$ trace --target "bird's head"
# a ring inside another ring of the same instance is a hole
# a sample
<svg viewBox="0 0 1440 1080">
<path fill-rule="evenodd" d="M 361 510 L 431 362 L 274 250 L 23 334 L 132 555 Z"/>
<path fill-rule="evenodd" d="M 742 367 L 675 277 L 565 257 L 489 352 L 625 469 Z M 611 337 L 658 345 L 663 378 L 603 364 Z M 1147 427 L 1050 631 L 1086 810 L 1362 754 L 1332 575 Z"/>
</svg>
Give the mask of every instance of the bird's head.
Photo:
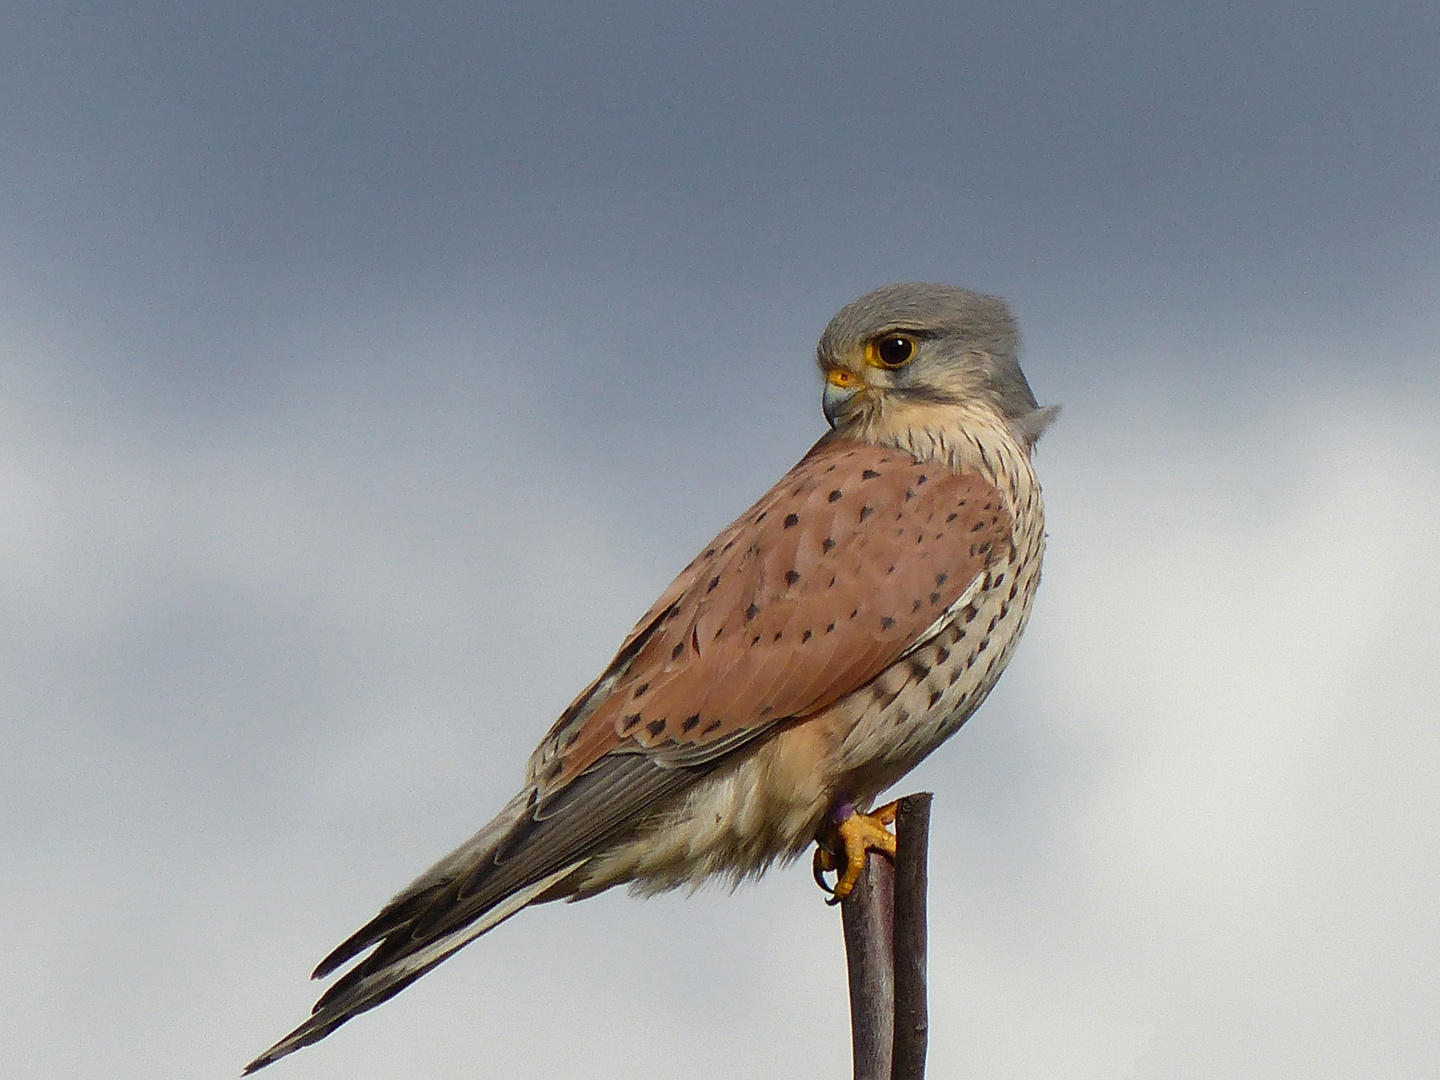
<svg viewBox="0 0 1440 1080">
<path fill-rule="evenodd" d="M 827 421 L 839 432 L 853 429 L 888 413 L 924 405 L 982 405 L 997 415 L 1025 447 L 1031 447 L 1059 410 L 1040 408 L 1018 363 L 1018 330 L 1004 300 L 940 284 L 907 283 L 884 286 L 847 305 L 832 319 L 822 335 L 816 353 L 825 382 L 823 405 Z"/>
</svg>

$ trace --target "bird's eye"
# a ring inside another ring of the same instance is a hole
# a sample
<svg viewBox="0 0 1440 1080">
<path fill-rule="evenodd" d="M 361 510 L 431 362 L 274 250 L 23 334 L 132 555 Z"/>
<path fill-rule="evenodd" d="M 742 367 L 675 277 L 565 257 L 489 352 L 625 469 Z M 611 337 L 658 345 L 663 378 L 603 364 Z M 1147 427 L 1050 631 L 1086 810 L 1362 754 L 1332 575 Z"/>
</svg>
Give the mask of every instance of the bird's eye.
<svg viewBox="0 0 1440 1080">
<path fill-rule="evenodd" d="M 909 335 L 894 333 L 878 338 L 871 343 L 870 350 L 874 361 L 880 366 L 891 368 L 902 366 L 914 357 L 916 350 L 916 343 Z"/>
</svg>

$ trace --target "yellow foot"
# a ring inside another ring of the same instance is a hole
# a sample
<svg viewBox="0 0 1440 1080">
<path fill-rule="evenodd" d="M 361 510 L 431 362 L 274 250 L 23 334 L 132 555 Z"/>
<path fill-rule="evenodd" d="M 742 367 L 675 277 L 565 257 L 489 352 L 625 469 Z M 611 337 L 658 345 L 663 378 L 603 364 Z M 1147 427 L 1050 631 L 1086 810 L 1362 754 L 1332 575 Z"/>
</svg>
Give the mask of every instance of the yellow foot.
<svg viewBox="0 0 1440 1080">
<path fill-rule="evenodd" d="M 869 814 L 855 812 L 837 825 L 827 825 L 818 836 L 812 869 L 816 881 L 825 890 L 832 893 L 831 905 L 838 903 L 850 894 L 865 866 L 868 852 L 879 851 L 893 859 L 896 851 L 896 837 L 885 827 L 895 821 L 898 805 L 898 800 L 881 807 Z M 839 871 L 839 876 L 833 888 L 826 884 L 823 874 L 830 871 Z"/>
</svg>

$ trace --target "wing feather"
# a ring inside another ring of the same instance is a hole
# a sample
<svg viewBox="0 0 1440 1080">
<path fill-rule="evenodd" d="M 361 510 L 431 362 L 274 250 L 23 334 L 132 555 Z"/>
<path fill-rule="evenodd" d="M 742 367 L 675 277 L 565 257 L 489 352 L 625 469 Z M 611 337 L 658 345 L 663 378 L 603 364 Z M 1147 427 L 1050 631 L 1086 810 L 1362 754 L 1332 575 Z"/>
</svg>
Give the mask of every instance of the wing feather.
<svg viewBox="0 0 1440 1080">
<path fill-rule="evenodd" d="M 916 461 L 904 452 L 828 435 L 767 494 L 717 537 L 666 591 L 662 619 L 652 610 L 645 639 L 631 635 L 633 654 L 605 697 L 573 725 L 559 725 L 537 754 L 548 762 L 541 786 L 563 787 L 604 755 L 621 748 L 703 761 L 705 747 L 741 730 L 763 730 L 813 714 L 863 685 L 905 653 L 982 572 L 1009 537 L 1010 523 L 995 489 L 982 477 Z"/>
</svg>

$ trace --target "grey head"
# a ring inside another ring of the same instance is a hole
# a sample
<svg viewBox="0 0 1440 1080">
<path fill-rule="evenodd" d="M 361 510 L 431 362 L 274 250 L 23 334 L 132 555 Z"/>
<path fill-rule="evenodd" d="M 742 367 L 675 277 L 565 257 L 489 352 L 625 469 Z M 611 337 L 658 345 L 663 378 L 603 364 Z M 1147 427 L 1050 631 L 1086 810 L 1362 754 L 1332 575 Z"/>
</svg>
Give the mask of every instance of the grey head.
<svg viewBox="0 0 1440 1080">
<path fill-rule="evenodd" d="M 994 408 L 1025 446 L 1031 447 L 1058 412 L 1058 407 L 1040 408 L 1018 361 L 1019 330 L 1004 300 L 947 285 L 928 283 L 901 283 L 878 288 L 844 307 L 825 328 L 817 349 L 817 360 L 826 376 L 826 415 L 834 427 L 853 409 L 873 407 L 876 402 L 956 404 L 979 400 Z"/>
</svg>

